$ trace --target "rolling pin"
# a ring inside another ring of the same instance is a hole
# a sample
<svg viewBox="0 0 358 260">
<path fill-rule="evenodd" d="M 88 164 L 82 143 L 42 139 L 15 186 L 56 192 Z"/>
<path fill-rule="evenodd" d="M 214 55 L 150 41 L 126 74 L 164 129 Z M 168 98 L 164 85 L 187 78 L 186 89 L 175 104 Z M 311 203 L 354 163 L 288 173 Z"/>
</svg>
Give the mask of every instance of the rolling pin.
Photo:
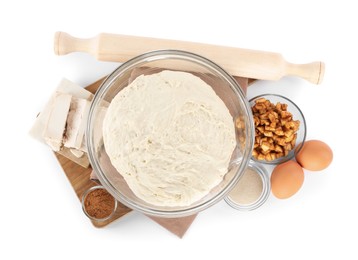
<svg viewBox="0 0 358 260">
<path fill-rule="evenodd" d="M 146 52 L 162 49 L 173 49 L 189 51 L 200 55 L 211 60 L 219 65 L 231 75 L 256 79 L 269 80 L 278 80 L 284 76 L 297 76 L 303 78 L 312 83 L 317 84 L 322 82 L 325 68 L 324 63 L 319 61 L 305 64 L 295 64 L 287 62 L 281 54 L 277 53 L 214 45 L 199 43 L 180 41 L 133 36 L 102 33 L 93 38 L 87 39 L 82 39 L 74 37 L 64 32 L 56 32 L 54 42 L 54 50 L 56 55 L 64 55 L 73 52 L 85 52 L 94 56 L 97 60 L 117 62 L 125 62 L 130 59 Z"/>
</svg>

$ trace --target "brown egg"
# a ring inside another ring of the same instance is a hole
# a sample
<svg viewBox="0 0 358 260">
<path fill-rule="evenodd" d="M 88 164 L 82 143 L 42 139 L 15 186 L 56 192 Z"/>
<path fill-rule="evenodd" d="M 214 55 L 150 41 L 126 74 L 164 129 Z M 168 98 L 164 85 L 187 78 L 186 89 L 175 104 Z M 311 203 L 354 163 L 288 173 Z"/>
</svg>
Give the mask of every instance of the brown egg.
<svg viewBox="0 0 358 260">
<path fill-rule="evenodd" d="M 321 171 L 329 166 L 333 159 L 333 153 L 330 147 L 325 143 L 321 141 L 317 140 L 310 140 L 305 142 L 300 152 L 296 155 L 296 159 L 299 164 L 304 168 L 311 171 Z"/>
<path fill-rule="evenodd" d="M 301 187 L 303 183 L 304 179 L 304 173 L 302 168 L 299 164 L 294 161 L 288 161 L 275 167 L 272 173 L 271 178 L 271 189 L 274 196 L 280 199 L 285 199 L 290 197 L 294 195 Z"/>
</svg>

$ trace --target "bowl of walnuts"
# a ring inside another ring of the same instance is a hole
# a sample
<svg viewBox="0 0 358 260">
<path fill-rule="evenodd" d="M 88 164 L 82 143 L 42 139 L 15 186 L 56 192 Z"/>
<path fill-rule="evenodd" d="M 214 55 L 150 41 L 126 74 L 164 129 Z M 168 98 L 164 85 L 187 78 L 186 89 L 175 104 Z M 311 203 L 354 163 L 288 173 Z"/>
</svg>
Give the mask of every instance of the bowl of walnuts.
<svg viewBox="0 0 358 260">
<path fill-rule="evenodd" d="M 295 154 L 299 152 L 306 138 L 306 122 L 303 114 L 299 107 L 291 100 L 283 96 L 275 94 L 264 94 L 255 97 L 249 100 L 252 111 L 255 130 L 255 136 L 254 147 L 252 153 L 252 159 L 257 162 L 269 164 L 280 164 L 293 158 Z"/>
</svg>

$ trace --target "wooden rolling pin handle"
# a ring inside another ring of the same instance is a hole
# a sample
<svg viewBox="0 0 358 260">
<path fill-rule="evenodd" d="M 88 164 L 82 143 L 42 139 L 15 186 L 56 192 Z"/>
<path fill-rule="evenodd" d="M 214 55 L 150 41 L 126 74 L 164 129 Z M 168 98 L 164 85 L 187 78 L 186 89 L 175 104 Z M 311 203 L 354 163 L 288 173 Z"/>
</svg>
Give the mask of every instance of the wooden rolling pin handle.
<svg viewBox="0 0 358 260">
<path fill-rule="evenodd" d="M 95 41 L 91 39 L 82 39 L 74 37 L 67 33 L 63 32 L 57 32 L 55 33 L 54 42 L 54 51 L 56 55 L 65 55 L 74 52 L 85 52 L 93 55 L 95 54 L 96 46 L 96 41 Z"/>
<path fill-rule="evenodd" d="M 314 84 L 319 84 L 322 82 L 324 75 L 325 69 L 325 65 L 323 62 L 317 61 L 318 62 L 314 62 L 306 64 L 297 64 L 287 63 L 286 70 L 287 75 L 299 76 Z"/>
<path fill-rule="evenodd" d="M 213 45 L 198 43 L 179 41 L 112 34 L 103 33 L 89 39 L 80 39 L 63 32 L 56 32 L 54 42 L 54 50 L 56 55 L 64 55 L 73 52 L 85 52 L 90 54 L 100 61 L 125 62 L 131 58 L 146 52 L 161 49 L 174 49 L 183 50 L 196 53 L 214 61 L 225 69 L 229 73 L 234 76 L 238 76 L 256 79 L 269 80 L 277 80 L 284 76 L 288 75 L 297 76 L 305 79 L 312 83 L 317 84 L 321 83 L 324 73 L 324 63 L 320 62 L 315 62 L 307 64 L 293 64 L 285 61 L 281 54 L 276 53 Z"/>
</svg>

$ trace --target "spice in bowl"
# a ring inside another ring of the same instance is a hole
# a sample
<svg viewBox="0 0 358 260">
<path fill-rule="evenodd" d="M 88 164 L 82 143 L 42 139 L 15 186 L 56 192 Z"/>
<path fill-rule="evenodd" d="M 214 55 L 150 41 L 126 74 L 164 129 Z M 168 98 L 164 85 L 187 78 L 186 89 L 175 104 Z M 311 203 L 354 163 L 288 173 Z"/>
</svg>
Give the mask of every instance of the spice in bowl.
<svg viewBox="0 0 358 260">
<path fill-rule="evenodd" d="M 267 172 L 263 167 L 256 164 L 257 163 L 250 162 L 248 167 L 236 185 L 225 199 L 228 204 L 234 208 L 240 210 L 252 210 L 257 208 L 261 206 L 267 199 L 269 195 L 270 191 L 270 183 L 269 178 Z"/>
<path fill-rule="evenodd" d="M 91 220 L 102 221 L 109 219 L 115 211 L 117 206 L 117 202 L 111 194 L 102 186 L 95 186 L 85 191 L 82 197 L 82 207 L 84 212 Z"/>
</svg>

